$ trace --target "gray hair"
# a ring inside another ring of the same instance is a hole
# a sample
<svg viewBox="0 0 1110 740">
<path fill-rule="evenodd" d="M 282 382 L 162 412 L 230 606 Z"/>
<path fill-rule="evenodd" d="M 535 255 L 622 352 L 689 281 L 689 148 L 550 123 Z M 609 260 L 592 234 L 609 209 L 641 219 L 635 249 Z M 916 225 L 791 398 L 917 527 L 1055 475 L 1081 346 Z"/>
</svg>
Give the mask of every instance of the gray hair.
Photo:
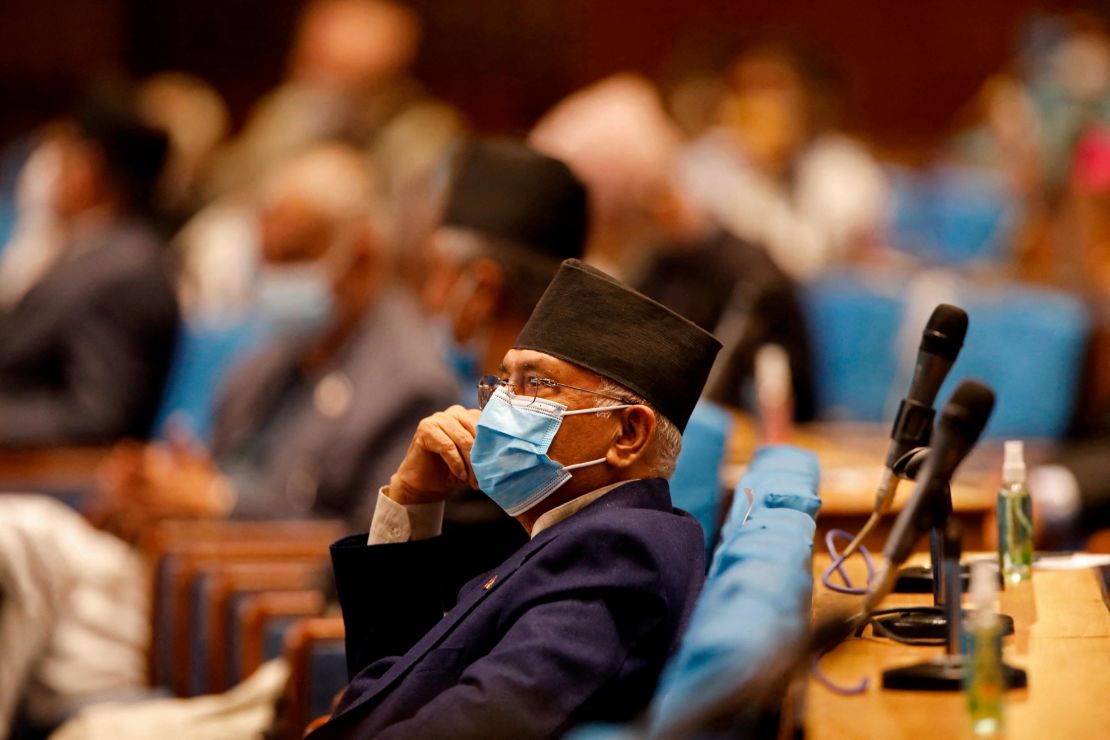
<svg viewBox="0 0 1110 740">
<path fill-rule="evenodd" d="M 438 229 L 435 237 L 437 248 L 457 264 L 464 265 L 480 257 L 488 257 L 500 265 L 505 275 L 503 302 L 502 309 L 527 318 L 531 313 L 559 268 L 561 262 L 539 249 L 473 229 L 454 226 L 445 226 Z"/>
<path fill-rule="evenodd" d="M 656 424 L 656 458 L 654 462 L 656 475 L 668 479 L 673 475 L 678 457 L 682 447 L 682 434 L 675 425 L 642 396 L 611 380 L 603 378 L 597 391 L 620 398 L 628 402 L 649 406 L 655 412 Z M 598 396 L 597 406 L 602 407 L 621 405 L 622 401 Z M 607 416 L 609 412 L 601 412 L 599 416 Z"/>
</svg>

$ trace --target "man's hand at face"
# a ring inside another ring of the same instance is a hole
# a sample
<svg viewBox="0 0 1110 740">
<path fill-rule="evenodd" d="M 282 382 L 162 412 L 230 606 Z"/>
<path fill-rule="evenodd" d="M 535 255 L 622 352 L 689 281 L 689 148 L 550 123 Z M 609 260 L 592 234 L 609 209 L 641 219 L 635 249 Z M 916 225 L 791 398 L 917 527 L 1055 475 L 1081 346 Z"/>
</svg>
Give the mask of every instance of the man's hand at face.
<svg viewBox="0 0 1110 740">
<path fill-rule="evenodd" d="M 480 411 L 456 405 L 422 420 L 418 426 L 406 455 L 397 471 L 391 478 L 386 495 L 404 505 L 432 503 L 444 500 L 452 493 L 470 487 L 476 489 L 477 485 L 470 463 L 470 451 L 474 441 Z"/>
</svg>

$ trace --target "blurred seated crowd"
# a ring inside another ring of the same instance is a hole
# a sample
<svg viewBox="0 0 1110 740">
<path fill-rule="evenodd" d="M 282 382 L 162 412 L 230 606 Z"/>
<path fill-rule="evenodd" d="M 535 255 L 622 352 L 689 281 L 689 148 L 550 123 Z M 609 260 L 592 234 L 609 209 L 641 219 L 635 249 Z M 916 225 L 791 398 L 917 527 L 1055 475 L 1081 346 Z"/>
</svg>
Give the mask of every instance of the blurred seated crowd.
<svg viewBox="0 0 1110 740">
<path fill-rule="evenodd" d="M 104 457 L 76 510 L 34 490 L 0 493 L 0 737 L 150 737 L 164 729 L 187 737 L 300 736 L 310 715 L 291 711 L 295 665 L 277 649 L 263 671 L 188 690 L 156 680 L 160 609 L 173 582 L 164 570 L 173 523 L 195 519 L 185 538 L 213 537 L 232 559 L 260 560 L 275 529 L 219 529 L 238 522 L 339 521 L 338 532 L 367 530 L 381 501 L 379 490 L 408 458 L 420 421 L 451 406 L 478 409 L 477 382 L 500 368 L 564 260 L 579 258 L 689 320 L 722 344 L 701 398 L 758 419 L 768 440 L 778 425 L 852 416 L 829 402 L 813 287 L 850 276 L 899 301 L 907 323 L 956 289 L 974 293 L 1033 285 L 1074 302 L 1085 317 L 1079 353 L 1057 372 L 1072 392 L 1066 428 L 1031 479 L 1049 545 L 1075 545 L 1110 522 L 1110 34 L 1087 17 L 1046 17 L 1031 24 L 1009 67 L 986 82 L 941 147 L 927 153 L 878 151 L 840 129 L 835 66 L 799 45 L 769 38 L 745 44 L 720 68 L 663 88 L 631 71 L 598 81 L 560 101 L 521 138 L 495 137 L 470 128 L 463 114 L 432 95 L 409 72 L 420 46 L 421 19 L 395 0 L 310 0 L 299 20 L 285 80 L 259 102 L 234 137 L 219 92 L 191 75 L 169 71 L 143 80 L 101 79 L 88 87 L 66 115 L 0 148 L 0 455 L 59 448 L 103 447 Z M 450 607 L 462 586 L 528 545 L 530 533 L 471 482 L 443 503 L 441 600 Z M 305 565 L 289 592 L 318 594 L 297 616 L 335 615 L 338 598 L 322 543 L 317 555 L 270 553 Z M 185 695 L 232 689 L 209 703 L 167 697 L 167 686 Z"/>
</svg>

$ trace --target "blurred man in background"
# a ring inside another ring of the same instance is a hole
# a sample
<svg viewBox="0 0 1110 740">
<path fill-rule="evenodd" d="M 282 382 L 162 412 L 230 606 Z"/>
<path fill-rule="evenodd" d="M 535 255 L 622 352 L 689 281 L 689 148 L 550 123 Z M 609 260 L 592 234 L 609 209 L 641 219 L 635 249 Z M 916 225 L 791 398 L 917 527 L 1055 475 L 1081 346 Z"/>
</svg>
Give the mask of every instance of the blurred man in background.
<svg viewBox="0 0 1110 740">
<path fill-rule="evenodd" d="M 145 682 L 149 603 L 141 559 L 131 547 L 151 524 L 163 518 L 228 516 L 254 518 L 329 516 L 368 522 L 372 509 L 371 484 L 400 464 L 418 420 L 458 398 L 454 377 L 443 368 L 416 304 L 389 284 L 388 248 L 378 241 L 375 181 L 358 152 L 335 144 L 308 150 L 280 167 L 265 180 L 262 218 L 264 264 L 258 278 L 256 306 L 275 336 L 270 344 L 236 370 L 223 389 L 212 451 L 184 439 L 148 445 L 132 442 L 119 445 L 102 468 L 101 487 L 88 512 L 99 531 L 69 509 L 43 496 L 0 496 L 0 590 L 6 597 L 0 610 L 0 646 L 7 646 L 0 678 L 0 727 L 21 698 L 25 702 L 32 725 L 50 727 L 79 704 L 138 693 Z"/>
<path fill-rule="evenodd" d="M 476 139 L 458 154 L 442 217 L 426 246 L 422 299 L 426 310 L 439 322 L 441 355 L 462 389 L 458 400 L 470 409 L 477 405 L 476 383 L 483 374 L 494 372 L 558 269 L 561 259 L 582 255 L 587 233 L 587 201 L 584 187 L 563 162 L 540 153 L 525 144 L 507 139 Z M 527 540 L 518 524 L 479 491 L 471 490 L 452 497 L 447 503 L 444 525 L 445 542 L 453 555 L 444 566 L 449 570 L 446 594 L 452 600 L 458 587 L 476 574 L 496 565 Z"/>
<path fill-rule="evenodd" d="M 380 200 L 373 177 L 357 151 L 337 144 L 308 150 L 279 167 L 264 182 L 260 220 L 263 258 L 255 286 L 255 309 L 275 337 L 267 346 L 236 369 L 222 389 L 210 453 L 182 440 L 150 446 L 122 445 L 106 466 L 108 505 L 142 521 L 173 514 L 228 515 L 243 518 L 326 516 L 363 521 L 368 515 L 367 484 L 402 458 L 413 427 L 428 411 L 458 397 L 454 378 L 443 369 L 415 304 L 390 282 L 389 247 L 380 239 Z"/>
<path fill-rule="evenodd" d="M 631 74 L 622 74 L 600 81 L 566 98 L 541 119 L 530 136 L 538 148 L 565 159 L 588 186 L 593 215 L 587 260 L 625 279 L 645 293 L 714 334 L 724 343 L 724 350 L 706 388 L 707 397 L 720 403 L 756 409 L 751 387 L 756 353 L 762 345 L 775 344 L 787 349 L 795 416 L 802 421 L 813 417 L 814 409 L 808 338 L 794 283 L 765 250 L 728 232 L 675 185 L 675 165 L 683 141 L 651 82 Z"/>
<path fill-rule="evenodd" d="M 311 0 L 302 12 L 290 56 L 287 79 L 255 107 L 241 136 L 223 153 L 214 173 L 213 194 L 225 193 L 251 181 L 269 166 L 315 142 L 337 138 L 363 149 L 372 159 L 382 178 L 384 191 L 390 199 L 416 185 L 438 161 L 459 129 L 459 119 L 452 109 L 431 99 L 407 73 L 420 45 L 421 22 L 411 8 L 395 0 Z"/>
<path fill-rule="evenodd" d="M 153 75 L 140 83 L 137 93 L 138 106 L 144 117 L 167 132 L 170 144 L 166 165 L 157 186 L 156 198 L 159 211 L 168 224 L 175 229 L 202 204 L 203 191 L 214 154 L 224 142 L 230 130 L 230 116 L 223 99 L 213 87 L 201 79 L 189 74 L 171 71 Z"/>
<path fill-rule="evenodd" d="M 51 128 L 27 166 L 34 177 L 39 221 L 5 250 L 0 265 L 0 447 L 15 447 L 105 443 L 126 435 L 141 436 L 149 432 L 173 348 L 178 312 L 164 262 L 163 243 L 150 225 L 150 200 L 167 154 L 167 135 L 141 121 L 128 90 L 91 92 L 68 119 Z"/>
<path fill-rule="evenodd" d="M 682 157 L 680 174 L 683 188 L 734 235 L 764 247 L 790 276 L 801 281 L 813 278 L 829 265 L 845 261 L 874 240 L 884 208 L 886 186 L 880 169 L 863 147 L 834 130 L 832 78 L 826 67 L 813 57 L 782 43 L 754 44 L 739 55 L 727 69 L 727 90 L 719 109 L 717 126 L 694 141 Z"/>
</svg>

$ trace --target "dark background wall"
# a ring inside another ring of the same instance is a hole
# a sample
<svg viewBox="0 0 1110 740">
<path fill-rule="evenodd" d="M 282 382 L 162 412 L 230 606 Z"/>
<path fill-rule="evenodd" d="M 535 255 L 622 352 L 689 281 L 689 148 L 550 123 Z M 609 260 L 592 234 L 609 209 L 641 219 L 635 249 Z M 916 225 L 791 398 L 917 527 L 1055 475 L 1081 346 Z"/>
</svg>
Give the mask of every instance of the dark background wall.
<svg viewBox="0 0 1110 740">
<path fill-rule="evenodd" d="M 1020 24 L 1036 11 L 1068 10 L 1089 4 L 1065 0 L 926 0 L 831 2 L 769 0 L 411 0 L 427 19 L 426 43 L 417 71 L 431 89 L 460 107 L 480 129 L 507 131 L 523 129 L 562 95 L 605 74 L 631 68 L 659 77 L 713 49 L 720 41 L 763 31 L 782 32 L 807 42 L 832 57 L 845 80 L 847 127 L 888 146 L 920 146 L 939 137 L 986 76 L 1007 64 Z M 170 68 L 184 69 L 210 80 L 226 97 L 238 122 L 255 99 L 279 79 L 300 0 L 0 0 L 0 136 L 7 136 L 43 118 L 59 106 L 82 78 L 99 69 L 116 68 L 140 74 Z"/>
</svg>

